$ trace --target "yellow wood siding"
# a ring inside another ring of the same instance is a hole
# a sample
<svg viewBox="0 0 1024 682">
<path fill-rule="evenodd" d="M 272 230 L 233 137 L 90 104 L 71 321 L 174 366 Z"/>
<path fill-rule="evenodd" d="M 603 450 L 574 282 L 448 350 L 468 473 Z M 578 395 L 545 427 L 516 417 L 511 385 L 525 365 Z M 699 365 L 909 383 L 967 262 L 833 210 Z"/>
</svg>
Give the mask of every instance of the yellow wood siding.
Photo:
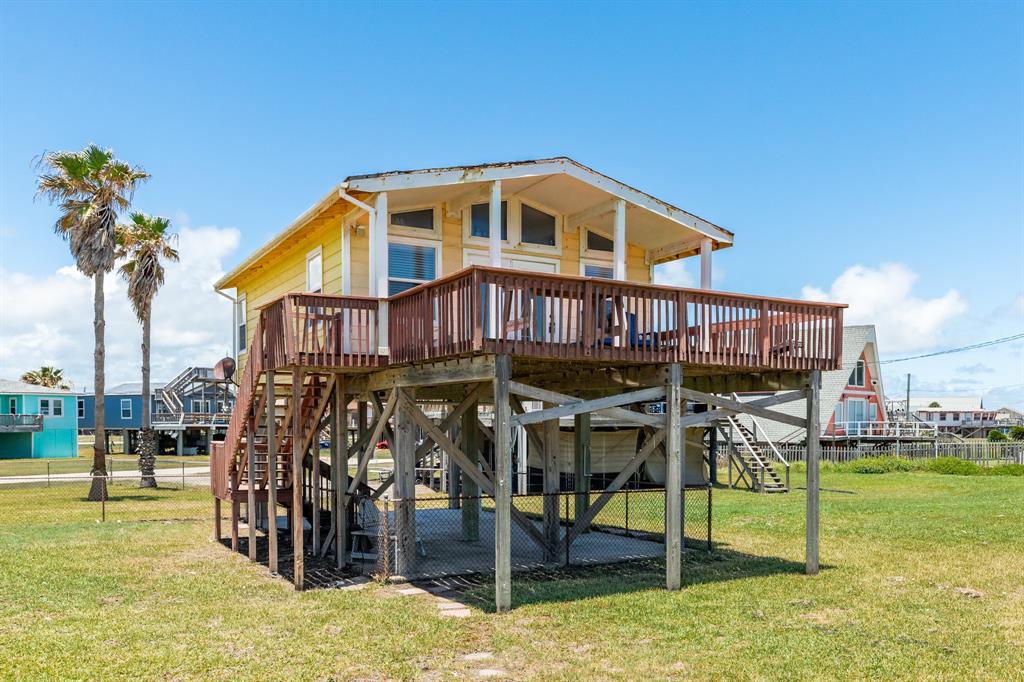
<svg viewBox="0 0 1024 682">
<path fill-rule="evenodd" d="M 342 216 L 340 210 L 332 209 L 312 221 L 284 244 L 235 279 L 237 295 L 246 297 L 247 315 L 247 333 L 251 339 L 259 314 L 259 309 L 285 293 L 304 291 L 306 286 L 306 256 L 318 247 L 322 249 L 324 294 L 342 294 L 342 245 L 341 240 Z M 462 218 L 450 218 L 443 212 L 441 239 L 442 274 L 449 274 L 464 268 L 464 248 L 486 251 L 485 244 L 464 244 Z M 349 292 L 353 295 L 368 295 L 369 245 L 366 215 L 359 219 L 360 231 L 350 229 L 347 237 L 349 241 L 351 282 Z M 560 274 L 580 275 L 580 247 L 582 228 L 572 232 L 562 232 L 562 255 L 525 249 L 506 249 L 507 253 L 559 260 Z M 627 278 L 632 281 L 646 283 L 650 281 L 650 268 L 644 261 L 644 253 L 641 248 L 630 245 L 627 252 Z M 245 357 L 242 353 L 238 364 L 244 365 Z"/>
</svg>

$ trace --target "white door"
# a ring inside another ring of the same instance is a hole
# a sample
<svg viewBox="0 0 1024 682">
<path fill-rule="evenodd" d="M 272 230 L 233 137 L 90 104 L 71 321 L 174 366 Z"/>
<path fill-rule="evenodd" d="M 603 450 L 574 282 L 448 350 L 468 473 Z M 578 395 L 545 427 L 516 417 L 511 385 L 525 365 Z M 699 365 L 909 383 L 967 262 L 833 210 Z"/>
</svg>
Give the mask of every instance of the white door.
<svg viewBox="0 0 1024 682">
<path fill-rule="evenodd" d="M 526 326 L 532 326 L 544 340 L 557 340 L 562 326 L 561 317 L 560 302 L 539 296 L 528 306 L 519 293 L 511 302 L 513 310 L 520 311 L 532 309 L 535 318 L 532 325 L 527 325 L 523 319 L 506 321 L 504 333 L 506 338 L 523 338 Z M 560 263 L 557 259 L 513 254 L 504 254 L 502 260 L 502 268 L 520 271 L 553 274 L 558 274 Z M 489 252 L 471 249 L 464 249 L 464 265 L 468 267 L 473 265 L 490 266 Z M 488 291 L 483 297 L 485 309 L 482 318 L 485 322 L 485 336 L 493 337 L 491 331 L 498 324 L 489 311 L 492 307 L 492 298 L 497 293 Z M 493 306 L 494 311 L 503 310 L 504 300 Z"/>
</svg>

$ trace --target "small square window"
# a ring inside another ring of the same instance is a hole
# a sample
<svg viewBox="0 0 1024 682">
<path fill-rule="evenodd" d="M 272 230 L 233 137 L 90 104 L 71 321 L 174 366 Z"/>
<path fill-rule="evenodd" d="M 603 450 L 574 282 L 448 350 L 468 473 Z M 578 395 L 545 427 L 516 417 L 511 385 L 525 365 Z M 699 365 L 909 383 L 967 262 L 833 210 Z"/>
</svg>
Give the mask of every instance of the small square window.
<svg viewBox="0 0 1024 682">
<path fill-rule="evenodd" d="M 63 416 L 63 401 L 60 399 L 54 399 L 51 404 L 51 414 L 54 416 Z"/>
<path fill-rule="evenodd" d="M 410 211 L 391 213 L 391 226 L 429 230 L 434 230 L 434 209 L 431 208 Z"/>
<path fill-rule="evenodd" d="M 523 203 L 521 207 L 521 242 L 538 245 L 551 246 L 556 246 L 556 217 Z"/>
<path fill-rule="evenodd" d="M 485 203 L 483 204 L 474 204 L 471 208 L 471 235 L 475 237 L 489 238 L 490 234 L 489 226 L 490 216 L 490 205 Z M 501 201 L 501 240 L 508 241 L 507 201 Z"/>
<path fill-rule="evenodd" d="M 50 399 L 40 399 L 39 404 L 39 414 L 47 416 L 51 415 L 50 408 Z"/>
</svg>

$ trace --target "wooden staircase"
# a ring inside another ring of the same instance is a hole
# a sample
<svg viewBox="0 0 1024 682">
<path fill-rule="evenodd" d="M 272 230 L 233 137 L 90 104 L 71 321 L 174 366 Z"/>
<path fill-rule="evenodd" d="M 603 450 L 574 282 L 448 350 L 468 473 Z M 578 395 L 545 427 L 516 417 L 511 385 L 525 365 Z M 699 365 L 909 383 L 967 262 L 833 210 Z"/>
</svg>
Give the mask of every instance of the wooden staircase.
<svg viewBox="0 0 1024 682">
<path fill-rule="evenodd" d="M 788 492 L 788 465 L 786 465 L 786 476 L 784 481 L 773 464 L 782 459 L 770 442 L 767 451 L 758 442 L 754 433 L 740 421 L 737 415 L 729 415 L 725 420 L 731 429 L 732 438 L 728 440 L 729 457 L 740 472 L 740 480 L 744 482 L 753 490 L 764 493 L 775 493 Z"/>
</svg>

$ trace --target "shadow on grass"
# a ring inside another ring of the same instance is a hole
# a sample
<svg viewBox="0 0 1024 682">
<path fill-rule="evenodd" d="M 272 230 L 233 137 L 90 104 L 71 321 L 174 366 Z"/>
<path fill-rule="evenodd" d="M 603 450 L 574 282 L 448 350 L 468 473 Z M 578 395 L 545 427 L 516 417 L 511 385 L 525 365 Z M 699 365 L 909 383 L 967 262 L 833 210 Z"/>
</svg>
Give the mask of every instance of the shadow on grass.
<svg viewBox="0 0 1024 682">
<path fill-rule="evenodd" d="M 512 574 L 513 607 L 543 603 L 564 602 L 665 588 L 665 567 L 663 559 L 646 559 L 611 564 L 557 568 Z M 719 544 L 713 552 L 691 549 L 684 556 L 682 572 L 683 589 L 706 584 L 781 574 L 804 574 L 804 563 L 780 558 L 753 555 L 729 549 Z M 413 582 L 431 592 L 443 591 L 443 596 L 490 613 L 495 612 L 494 601 L 493 573 Z M 829 570 L 830 566 L 823 565 L 821 571 Z"/>
</svg>

